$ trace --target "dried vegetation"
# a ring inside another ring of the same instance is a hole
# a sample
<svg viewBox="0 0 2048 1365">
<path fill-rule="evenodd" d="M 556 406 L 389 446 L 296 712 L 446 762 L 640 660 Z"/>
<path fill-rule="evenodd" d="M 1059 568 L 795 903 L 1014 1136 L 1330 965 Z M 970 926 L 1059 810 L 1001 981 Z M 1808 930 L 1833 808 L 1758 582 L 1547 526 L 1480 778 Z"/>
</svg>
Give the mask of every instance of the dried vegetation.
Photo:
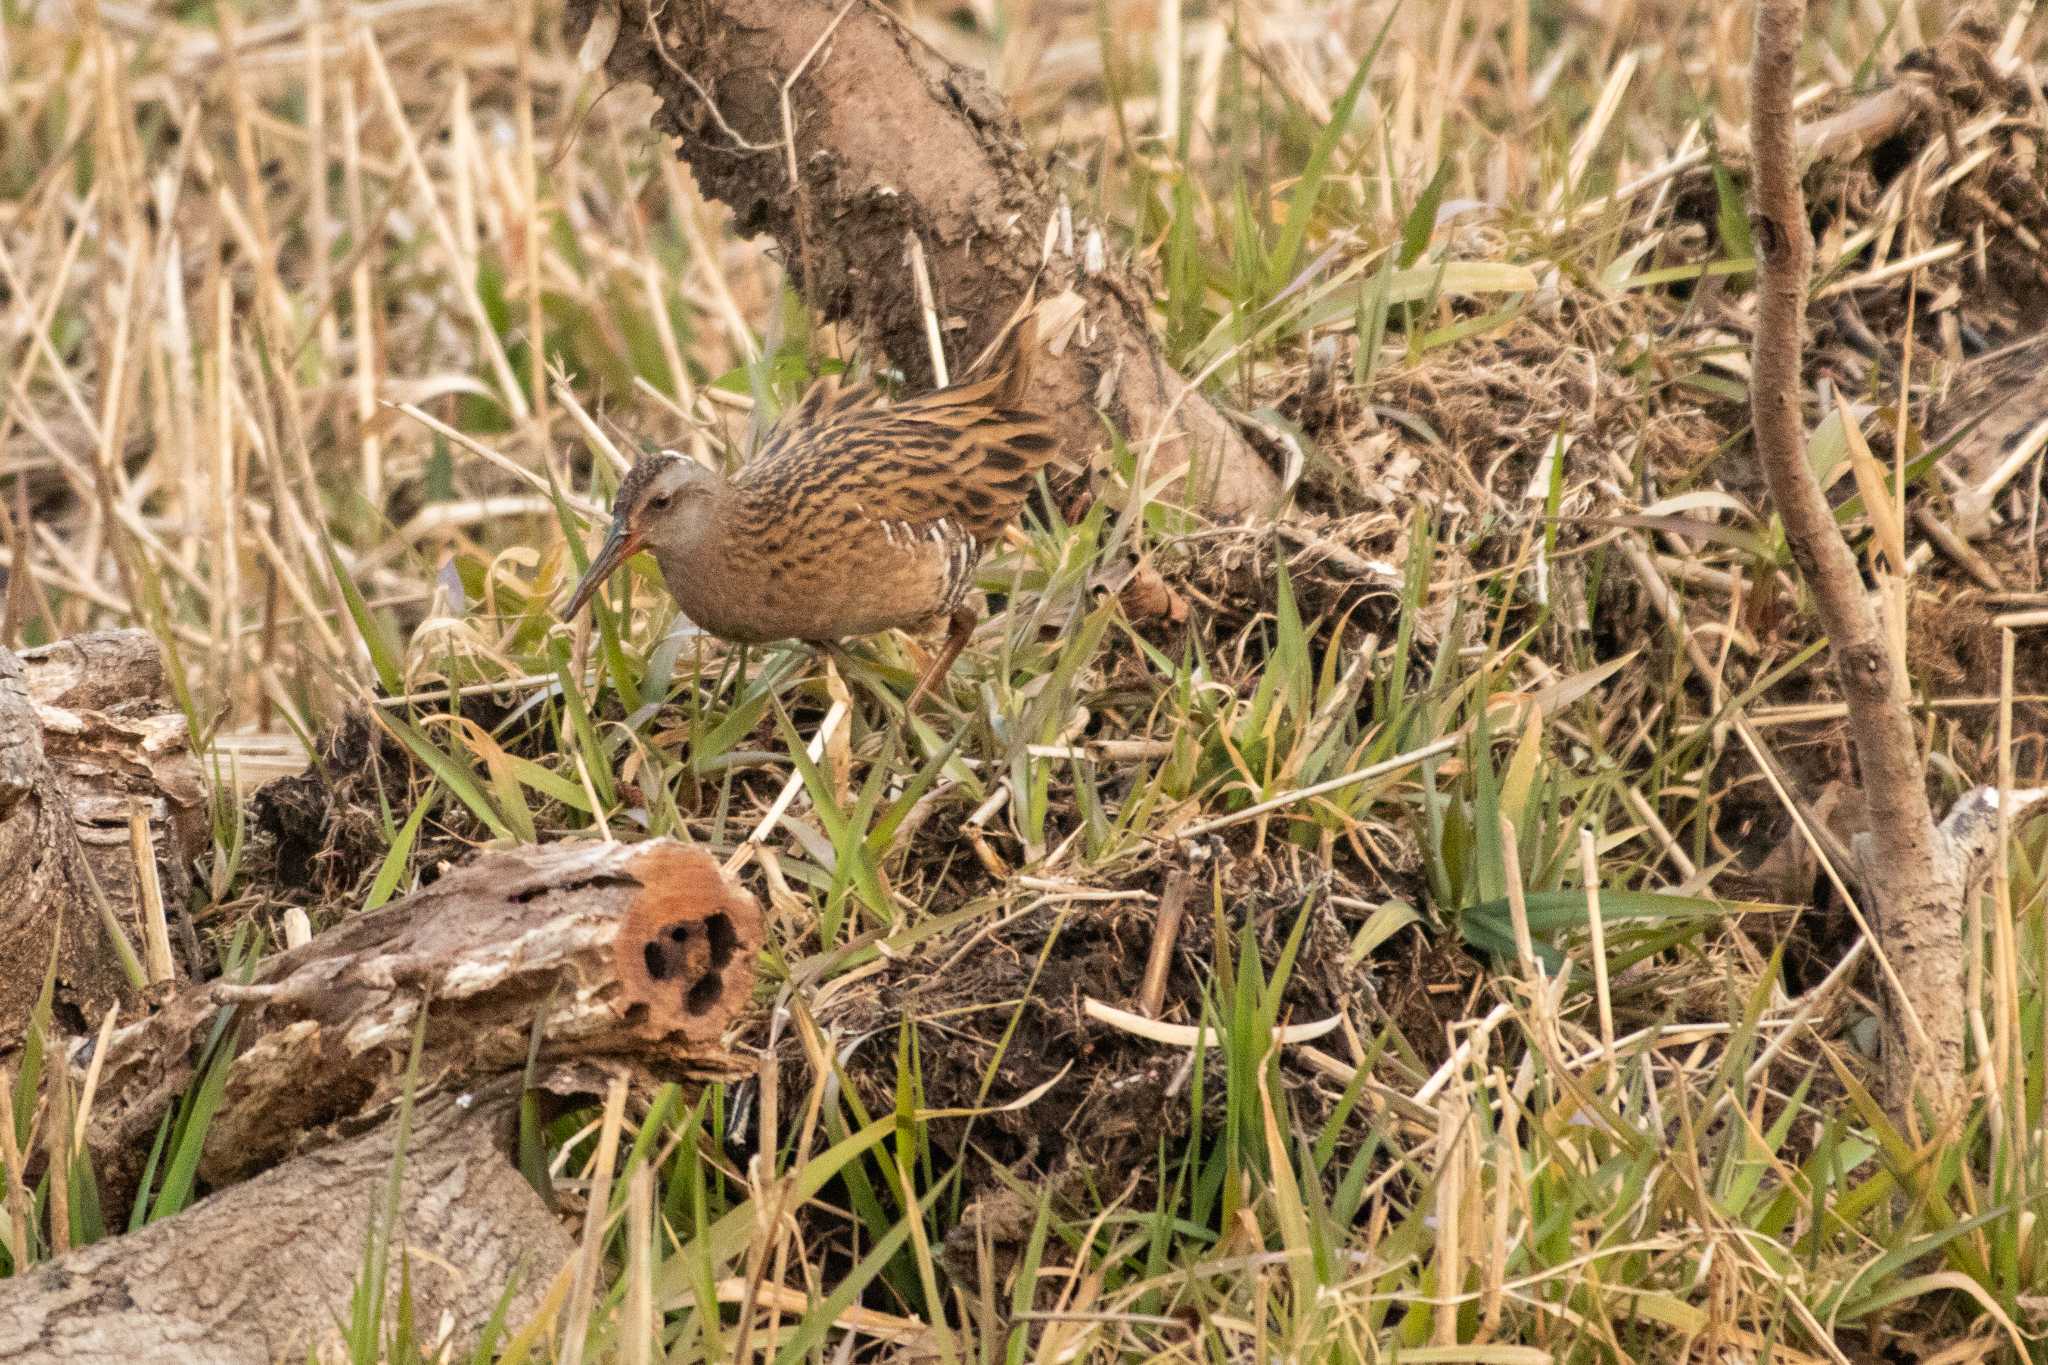
<svg viewBox="0 0 2048 1365">
<path fill-rule="evenodd" d="M 903 716 L 904 646 L 878 640 L 846 676 L 803 653 L 730 651 L 682 632 L 649 578 L 567 629 L 551 613 L 626 442 L 742 452 L 818 365 L 863 361 L 854 337 L 811 323 L 773 251 L 737 236 L 648 130 L 650 101 L 578 62 L 552 9 L 389 2 L 150 17 L 109 5 L 0 19 L 0 455 L 10 644 L 135 623 L 163 639 L 231 801 L 191 900 L 210 942 L 303 907 L 328 924 L 383 901 L 476 846 L 605 831 L 735 845 L 791 784 L 799 789 L 747 876 L 769 908 L 757 1074 L 696 1109 L 657 1107 L 659 1304 L 598 1313 L 687 1357 L 756 1351 L 828 1324 L 906 1352 L 1017 1339 L 1094 1358 L 1247 1356 L 1258 1330 L 1296 1352 L 1510 1342 L 1562 1358 L 1894 1359 L 2002 1348 L 2042 1328 L 2041 1150 L 2044 835 L 2018 828 L 1983 921 L 1976 1135 L 1932 1160 L 1868 1103 L 1869 961 L 1848 959 L 1862 926 L 1822 863 L 1860 828 L 1838 697 L 1747 449 L 1746 359 L 1753 313 L 1741 135 L 1746 17 L 1668 0 L 1596 5 L 932 6 L 902 17 L 932 49 L 988 69 L 1064 199 L 1051 226 L 1148 277 L 1167 346 L 1272 465 L 1288 496 L 1282 518 L 1216 525 L 1137 498 L 1143 450 L 1112 449 L 1089 497 L 1046 497 L 984 583 L 1008 611 L 976 639 L 946 706 Z M 2042 780 L 2048 719 L 2043 450 L 2048 447 L 2048 120 L 2039 19 L 1907 2 L 1816 16 L 1810 193 L 1819 245 L 1809 379 L 1811 453 L 1860 555 L 1909 574 L 1916 711 L 1941 789 Z M 552 1133 L 577 1170 L 596 1157 L 573 1116 Z M 896 1115 L 898 1148 L 842 1148 Z M 751 1245 L 711 1231 L 744 1209 Z"/>
</svg>

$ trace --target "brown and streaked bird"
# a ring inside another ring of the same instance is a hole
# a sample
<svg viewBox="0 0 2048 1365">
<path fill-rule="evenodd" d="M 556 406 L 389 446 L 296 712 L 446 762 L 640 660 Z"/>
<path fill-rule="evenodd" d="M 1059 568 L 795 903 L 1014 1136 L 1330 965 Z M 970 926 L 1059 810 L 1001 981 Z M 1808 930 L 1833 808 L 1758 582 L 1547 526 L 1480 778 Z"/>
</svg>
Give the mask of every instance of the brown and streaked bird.
<svg viewBox="0 0 2048 1365">
<path fill-rule="evenodd" d="M 796 640 L 822 646 L 891 629 L 919 630 L 944 622 L 948 638 L 909 697 L 910 710 L 948 673 L 979 620 L 972 593 L 975 570 L 986 549 L 1018 514 L 1034 480 L 1057 449 L 1049 418 L 1025 400 L 1037 338 L 1033 315 L 1014 320 L 970 379 L 924 395 L 888 405 L 870 384 L 842 390 L 832 377 L 818 381 L 772 431 L 759 454 L 730 478 L 672 451 L 642 457 L 619 485 L 608 535 L 570 599 L 567 616 L 580 610 L 602 582 L 639 549 L 652 551 L 668 590 L 689 620 L 712 635 L 741 644 Z"/>
</svg>

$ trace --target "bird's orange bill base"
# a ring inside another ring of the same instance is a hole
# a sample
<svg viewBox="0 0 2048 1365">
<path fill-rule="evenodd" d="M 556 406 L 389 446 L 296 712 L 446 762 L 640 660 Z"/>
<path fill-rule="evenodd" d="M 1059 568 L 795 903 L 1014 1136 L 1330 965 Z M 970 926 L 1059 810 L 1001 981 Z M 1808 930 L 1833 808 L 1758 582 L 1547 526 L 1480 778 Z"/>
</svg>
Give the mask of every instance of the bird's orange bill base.
<svg viewBox="0 0 2048 1365">
<path fill-rule="evenodd" d="M 615 523 L 576 588 L 564 613 L 564 619 L 573 618 L 585 605 L 601 584 L 640 548 L 640 537 L 621 524 Z"/>
</svg>

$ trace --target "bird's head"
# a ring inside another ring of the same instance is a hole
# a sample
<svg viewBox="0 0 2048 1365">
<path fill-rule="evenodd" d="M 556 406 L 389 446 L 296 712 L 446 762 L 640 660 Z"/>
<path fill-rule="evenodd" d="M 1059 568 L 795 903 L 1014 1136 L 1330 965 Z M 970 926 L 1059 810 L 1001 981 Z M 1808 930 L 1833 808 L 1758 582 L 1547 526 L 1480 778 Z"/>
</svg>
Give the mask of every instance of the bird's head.
<svg viewBox="0 0 2048 1365">
<path fill-rule="evenodd" d="M 711 530 L 714 496 L 722 485 L 719 474 L 695 461 L 668 450 L 641 458 L 623 479 L 614 502 L 612 521 L 606 537 L 571 598 L 564 616 L 573 617 L 611 574 L 640 549 L 669 550 L 684 558 Z"/>
</svg>

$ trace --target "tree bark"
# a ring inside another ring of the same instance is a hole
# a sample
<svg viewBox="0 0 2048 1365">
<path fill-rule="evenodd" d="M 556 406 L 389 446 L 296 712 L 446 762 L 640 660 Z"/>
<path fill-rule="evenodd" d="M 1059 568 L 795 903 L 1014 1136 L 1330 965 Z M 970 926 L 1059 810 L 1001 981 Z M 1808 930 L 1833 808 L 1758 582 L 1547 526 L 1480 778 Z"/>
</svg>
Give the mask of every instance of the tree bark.
<svg viewBox="0 0 2048 1365">
<path fill-rule="evenodd" d="M 661 101 L 660 129 L 681 138 L 680 152 L 706 193 L 732 206 L 740 232 L 772 234 L 799 289 L 827 319 L 853 319 L 906 375 L 932 378 L 924 313 L 906 254 L 912 238 L 922 247 L 932 287 L 953 370 L 980 352 L 1031 289 L 1042 301 L 1051 353 L 1037 365 L 1031 396 L 1058 417 L 1066 458 L 1079 464 L 1105 445 L 1100 412 L 1140 451 L 1163 432 L 1148 480 L 1184 472 L 1170 496 L 1224 518 L 1271 510 L 1279 481 L 1225 417 L 1166 364 L 1147 326 L 1147 287 L 1124 265 L 1091 259 L 1089 224 L 1073 220 L 1031 158 L 1001 100 L 979 76 L 938 56 L 871 0 L 569 0 L 564 23 L 578 39 L 590 34 L 610 76 L 646 84 Z"/>
<path fill-rule="evenodd" d="M 232 1365 L 304 1358 L 316 1348 L 332 1359 L 364 1268 L 366 1241 L 383 1216 L 400 1126 L 395 1120 L 203 1200 L 177 1216 L 124 1237 L 93 1244 L 0 1284 L 0 1358 L 21 1365 L 33 1363 L 172 1360 L 198 1365 Z M 500 1152 L 512 1107 L 508 1097 L 470 1104 L 444 1096 L 421 1102 L 413 1113 L 384 1293 L 387 1315 L 399 1298 L 401 1265 L 409 1276 L 413 1322 L 432 1339 L 446 1316 L 458 1359 L 489 1320 L 509 1285 L 506 1323 L 514 1328 L 533 1317 L 552 1278 L 573 1253 L 574 1245 L 539 1197 Z"/>
<path fill-rule="evenodd" d="M 1966 871 L 1935 828 L 1908 706 L 1908 679 L 1892 656 L 1854 557 L 1808 464 L 1803 410 L 1802 343 L 1814 251 L 1801 183 L 1792 100 L 1805 13 L 1805 0 L 1758 0 L 1751 77 L 1751 150 L 1755 177 L 1753 236 L 1758 248 L 1759 307 L 1753 347 L 1751 397 L 1756 453 L 1796 563 L 1814 595 L 1844 696 L 1872 830 L 1860 880 L 1874 908 L 1878 948 L 1889 967 L 1885 1046 L 1890 1105 L 1905 1120 L 1917 1094 L 1943 1126 L 1962 1104 L 1965 1019 L 1963 917 Z"/>
<path fill-rule="evenodd" d="M 103 1183 L 125 1194 L 160 1119 L 204 1064 L 207 1041 L 228 1009 L 232 1056 L 199 1167 L 210 1184 L 238 1180 L 389 1113 L 403 1094 L 414 1029 L 422 1012 L 427 1016 L 417 1075 L 421 1094 L 521 1074 L 538 1040 L 538 1087 L 562 1093 L 602 1092 L 602 1074 L 622 1071 L 646 1082 L 729 1077 L 736 1067 L 718 1040 L 748 1005 L 763 930 L 757 904 L 701 850 L 658 839 L 643 844 L 565 843 L 488 853 L 445 873 L 428 888 L 350 918 L 304 945 L 265 961 L 252 983 L 188 986 L 148 1018 L 116 1032 L 108 1046 L 87 1136 Z M 72 1065 L 85 1066 L 82 1043 Z"/>
<path fill-rule="evenodd" d="M 201 770 L 189 747 L 185 720 L 173 703 L 157 643 L 141 630 L 85 635 L 16 656 L 0 648 L 0 1057 L 19 1043 L 54 962 L 53 1023 L 68 1034 L 90 1032 L 109 1007 L 133 997 L 129 979 L 101 917 L 102 897 L 139 964 L 149 956 L 136 842 L 137 816 L 147 833 L 153 885 L 172 914 L 182 907 L 190 886 L 190 867 L 208 840 L 206 792 Z"/>
</svg>

